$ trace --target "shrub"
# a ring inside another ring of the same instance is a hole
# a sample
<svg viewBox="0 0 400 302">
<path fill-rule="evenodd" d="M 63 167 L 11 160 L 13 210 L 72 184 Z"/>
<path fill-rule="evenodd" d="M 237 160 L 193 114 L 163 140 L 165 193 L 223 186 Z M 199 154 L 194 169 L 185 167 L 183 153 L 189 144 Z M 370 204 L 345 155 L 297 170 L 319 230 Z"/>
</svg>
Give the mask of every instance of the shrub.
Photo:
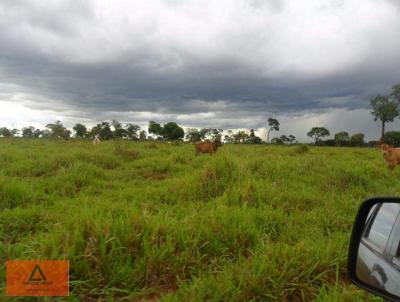
<svg viewBox="0 0 400 302">
<path fill-rule="evenodd" d="M 372 141 L 368 141 L 366 144 L 366 146 L 371 147 L 377 147 L 375 146 L 379 145 L 379 141 L 371 140 Z"/>
<path fill-rule="evenodd" d="M 353 134 L 350 139 L 350 145 L 353 146 L 360 146 L 364 145 L 364 134 L 360 133 L 355 133 L 357 134 Z"/>
<path fill-rule="evenodd" d="M 301 144 L 299 145 L 294 148 L 294 152 L 297 154 L 303 154 L 309 152 L 309 149 L 307 145 Z"/>
<path fill-rule="evenodd" d="M 136 159 L 139 155 L 139 154 L 140 153 L 135 150 L 131 150 L 124 148 L 123 148 L 119 145 L 118 144 L 114 150 L 114 154 L 119 156 L 125 159 L 130 160 Z"/>
<path fill-rule="evenodd" d="M 327 139 L 329 140 L 321 140 L 317 142 L 316 141 L 316 145 L 321 146 L 335 146 L 336 144 L 335 140 L 331 139 Z"/>
<path fill-rule="evenodd" d="M 397 147 L 400 146 L 400 132 L 398 131 L 392 131 L 385 133 L 385 134 L 383 138 L 383 142 L 387 144 L 393 145 Z"/>
</svg>

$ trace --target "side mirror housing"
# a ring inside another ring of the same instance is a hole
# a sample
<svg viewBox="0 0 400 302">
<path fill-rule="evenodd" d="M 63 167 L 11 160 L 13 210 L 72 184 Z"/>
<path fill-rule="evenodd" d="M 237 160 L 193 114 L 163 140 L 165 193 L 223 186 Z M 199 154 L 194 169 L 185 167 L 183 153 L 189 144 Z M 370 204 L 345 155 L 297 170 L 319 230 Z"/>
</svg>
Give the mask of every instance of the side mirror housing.
<svg viewBox="0 0 400 302">
<path fill-rule="evenodd" d="M 400 301 L 400 198 L 392 197 L 379 197 L 368 199 L 362 203 L 358 211 L 353 227 L 348 254 L 348 274 L 353 283 L 366 290 L 390 301 Z"/>
</svg>

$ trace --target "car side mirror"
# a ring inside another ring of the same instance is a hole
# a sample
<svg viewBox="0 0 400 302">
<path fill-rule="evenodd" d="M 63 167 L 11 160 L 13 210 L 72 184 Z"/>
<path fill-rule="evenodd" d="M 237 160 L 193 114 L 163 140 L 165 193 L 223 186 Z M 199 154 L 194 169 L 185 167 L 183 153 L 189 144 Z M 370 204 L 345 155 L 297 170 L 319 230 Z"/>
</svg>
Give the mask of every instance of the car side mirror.
<svg viewBox="0 0 400 302">
<path fill-rule="evenodd" d="M 400 202 L 400 198 L 388 197 L 378 197 L 364 201 L 359 208 L 353 227 L 348 254 L 348 274 L 353 283 L 362 288 L 386 299 L 390 301 L 400 301 Z"/>
</svg>

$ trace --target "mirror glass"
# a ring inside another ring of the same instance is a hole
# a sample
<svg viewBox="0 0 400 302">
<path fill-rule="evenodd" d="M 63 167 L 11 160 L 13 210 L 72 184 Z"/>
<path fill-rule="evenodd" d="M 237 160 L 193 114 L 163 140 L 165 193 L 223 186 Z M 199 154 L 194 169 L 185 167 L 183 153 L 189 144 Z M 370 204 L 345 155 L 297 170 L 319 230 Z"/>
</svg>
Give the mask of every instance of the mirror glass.
<svg viewBox="0 0 400 302">
<path fill-rule="evenodd" d="M 400 252 L 399 248 L 400 238 L 400 203 L 393 203 L 382 202 L 374 205 L 370 210 L 365 221 L 361 239 L 359 244 L 357 261 L 356 266 L 356 274 L 359 279 L 370 286 L 400 297 Z"/>
</svg>

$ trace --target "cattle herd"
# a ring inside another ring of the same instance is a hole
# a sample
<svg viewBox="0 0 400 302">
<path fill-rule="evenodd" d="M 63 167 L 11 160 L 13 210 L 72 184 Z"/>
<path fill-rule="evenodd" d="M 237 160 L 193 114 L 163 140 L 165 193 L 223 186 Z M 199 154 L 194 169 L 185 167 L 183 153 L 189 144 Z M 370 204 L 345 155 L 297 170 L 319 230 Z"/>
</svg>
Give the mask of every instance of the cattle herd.
<svg viewBox="0 0 400 302">
<path fill-rule="evenodd" d="M 386 144 L 381 144 L 378 146 L 382 151 L 383 155 L 386 166 L 392 171 L 393 171 L 396 165 L 400 165 L 400 148 L 395 148 L 394 146 Z M 218 148 L 222 146 L 222 143 L 219 141 L 214 142 L 206 141 L 200 141 L 195 144 L 195 154 L 198 155 L 201 153 L 207 153 L 212 154 L 216 152 Z M 94 136 L 93 144 L 100 144 L 100 139 L 98 135 Z"/>
<path fill-rule="evenodd" d="M 206 141 L 200 141 L 195 144 L 195 151 L 197 156 L 200 153 L 208 153 L 212 154 L 216 152 L 218 148 L 222 146 L 222 143 L 219 141 L 214 142 Z M 97 134 L 94 138 L 93 143 L 95 145 L 100 144 L 100 139 L 98 135 Z"/>
</svg>

